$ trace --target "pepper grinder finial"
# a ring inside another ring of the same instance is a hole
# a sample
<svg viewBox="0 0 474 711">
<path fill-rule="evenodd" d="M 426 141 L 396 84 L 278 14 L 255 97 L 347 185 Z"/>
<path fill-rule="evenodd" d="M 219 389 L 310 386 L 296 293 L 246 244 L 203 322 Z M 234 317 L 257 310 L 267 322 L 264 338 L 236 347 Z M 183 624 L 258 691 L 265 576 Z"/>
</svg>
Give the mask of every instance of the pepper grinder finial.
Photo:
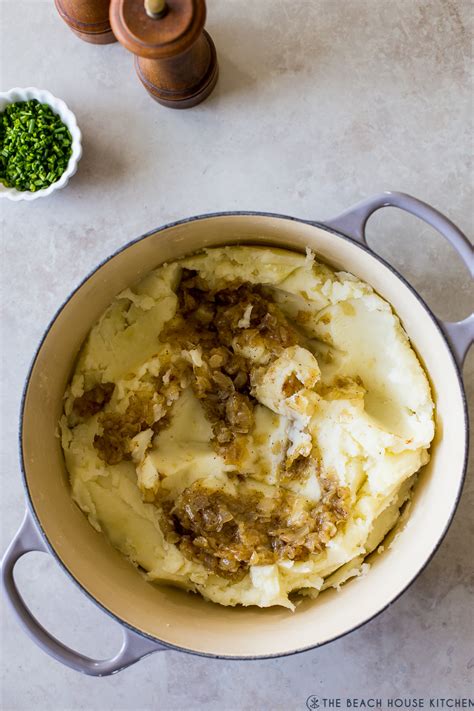
<svg viewBox="0 0 474 711">
<path fill-rule="evenodd" d="M 135 68 L 140 80 L 150 95 L 161 104 L 173 108 L 189 108 L 201 102 L 212 92 L 218 78 L 218 67 L 215 47 L 211 37 L 204 29 L 206 14 L 205 0 L 111 0 L 110 11 L 110 22 L 115 35 L 121 44 L 135 55 Z"/>
<path fill-rule="evenodd" d="M 167 5 L 166 0 L 144 0 L 144 4 L 147 15 L 153 19 L 161 19 L 166 14 L 167 10 Z"/>
</svg>

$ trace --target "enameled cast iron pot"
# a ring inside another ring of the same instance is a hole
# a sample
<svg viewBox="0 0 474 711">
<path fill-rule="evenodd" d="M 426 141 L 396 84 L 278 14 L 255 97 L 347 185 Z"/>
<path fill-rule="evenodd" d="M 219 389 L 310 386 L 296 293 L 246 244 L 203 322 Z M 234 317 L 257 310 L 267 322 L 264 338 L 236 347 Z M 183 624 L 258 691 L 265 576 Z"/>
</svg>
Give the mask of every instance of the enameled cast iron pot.
<svg viewBox="0 0 474 711">
<path fill-rule="evenodd" d="M 467 239 L 452 222 L 426 204 L 402 193 L 384 193 L 362 202 L 339 217 L 324 224 L 274 214 L 233 212 L 195 217 L 156 229 L 124 247 L 88 276 L 55 315 L 37 351 L 25 387 L 21 417 L 20 451 L 27 506 L 24 522 L 3 558 L 3 590 L 18 621 L 33 640 L 58 661 L 80 671 L 97 676 L 115 673 L 153 652 L 170 648 L 214 657 L 254 658 L 284 655 L 313 648 L 335 639 L 362 625 L 389 605 L 408 587 L 432 556 L 446 532 L 458 503 L 467 462 L 468 420 L 460 369 L 474 332 L 473 316 L 457 323 L 443 323 L 436 318 L 413 288 L 392 268 L 366 246 L 365 223 L 376 210 L 386 206 L 402 208 L 433 226 L 453 245 L 469 268 L 473 269 L 473 251 Z M 268 245 L 302 251 L 309 246 L 321 261 L 353 273 L 373 286 L 396 310 L 430 377 L 436 405 L 436 438 L 432 447 L 432 457 L 415 488 L 410 517 L 389 550 L 375 557 L 368 575 L 344 586 L 339 593 L 329 589 L 315 600 L 305 599 L 292 614 L 287 609 L 227 608 L 204 601 L 200 596 L 150 584 L 92 528 L 71 497 L 60 444 L 56 434 L 64 391 L 79 349 L 90 328 L 119 291 L 142 278 L 152 268 L 204 247 L 238 243 Z M 36 621 L 20 596 L 12 576 L 15 563 L 22 555 L 34 550 L 51 553 L 80 588 L 123 627 L 124 641 L 116 657 L 106 660 L 91 660 L 64 646 Z"/>
</svg>

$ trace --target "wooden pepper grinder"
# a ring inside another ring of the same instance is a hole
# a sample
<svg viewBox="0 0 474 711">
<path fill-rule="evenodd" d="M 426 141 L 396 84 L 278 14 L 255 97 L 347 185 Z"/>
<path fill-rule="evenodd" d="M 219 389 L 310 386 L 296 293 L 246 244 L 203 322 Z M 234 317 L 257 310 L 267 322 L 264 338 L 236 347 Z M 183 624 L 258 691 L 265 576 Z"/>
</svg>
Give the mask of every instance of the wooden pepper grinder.
<svg viewBox="0 0 474 711">
<path fill-rule="evenodd" d="M 111 0 L 110 11 L 110 20 L 113 31 L 119 42 L 135 55 L 135 67 L 139 78 L 150 95 L 161 104 L 168 107 L 182 109 L 194 106 L 202 101 L 212 92 L 218 78 L 218 67 L 215 46 L 209 34 L 203 29 L 206 15 L 205 0 Z"/>
<path fill-rule="evenodd" d="M 110 0 L 55 0 L 56 7 L 61 17 L 76 35 L 85 41 L 96 44 L 107 44 L 117 41 L 110 26 L 109 13 Z"/>
</svg>

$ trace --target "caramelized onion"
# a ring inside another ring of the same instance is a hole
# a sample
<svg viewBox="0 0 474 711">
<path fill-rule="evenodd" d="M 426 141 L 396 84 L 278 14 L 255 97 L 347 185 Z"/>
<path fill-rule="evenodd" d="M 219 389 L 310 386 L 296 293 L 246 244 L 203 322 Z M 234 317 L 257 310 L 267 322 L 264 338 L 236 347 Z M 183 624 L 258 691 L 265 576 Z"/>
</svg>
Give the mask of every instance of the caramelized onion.
<svg viewBox="0 0 474 711">
<path fill-rule="evenodd" d="M 347 503 L 348 491 L 333 481 L 331 491 L 331 505 L 322 503 L 309 510 L 298 510 L 297 524 L 293 523 L 296 508 L 302 501 L 288 490 L 279 489 L 274 498 L 266 497 L 261 493 L 244 487 L 235 496 L 222 491 L 211 490 L 198 480 L 181 493 L 174 502 L 165 501 L 162 505 L 165 518 L 163 527 L 168 540 L 175 542 L 186 557 L 199 561 L 211 572 L 234 581 L 240 580 L 248 571 L 250 566 L 272 564 L 280 560 L 305 560 L 312 554 L 322 551 L 328 542 L 337 532 L 339 527 L 347 518 Z M 326 479 L 326 495 L 330 494 L 329 479 Z"/>
</svg>

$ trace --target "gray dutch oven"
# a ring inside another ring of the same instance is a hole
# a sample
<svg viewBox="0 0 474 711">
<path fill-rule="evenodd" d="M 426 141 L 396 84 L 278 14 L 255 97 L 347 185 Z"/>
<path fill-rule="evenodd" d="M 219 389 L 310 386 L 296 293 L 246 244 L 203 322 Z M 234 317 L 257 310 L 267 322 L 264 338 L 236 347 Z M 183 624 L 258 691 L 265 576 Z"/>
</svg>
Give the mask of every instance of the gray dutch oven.
<svg viewBox="0 0 474 711">
<path fill-rule="evenodd" d="M 2 589 L 19 624 L 44 651 L 68 667 L 96 676 L 112 674 L 156 651 L 170 649 L 223 658 L 258 658 L 285 655 L 313 648 L 335 639 L 364 624 L 393 602 L 420 573 L 439 545 L 453 517 L 461 491 L 467 461 L 468 441 L 468 418 L 460 370 L 474 333 L 473 316 L 456 323 L 445 323 L 436 318 L 414 289 L 389 265 L 367 246 L 364 228 L 371 214 L 383 207 L 396 207 L 411 213 L 435 228 L 449 241 L 472 272 L 474 255 L 468 240 L 453 223 L 430 206 L 405 194 L 386 192 L 362 202 L 335 219 L 325 223 L 312 222 L 275 214 L 231 212 L 199 216 L 167 225 L 138 238 L 108 259 L 84 280 L 59 310 L 46 332 L 33 361 L 24 390 L 20 431 L 21 466 L 27 504 L 25 519 L 3 558 Z M 431 457 L 416 486 L 408 522 L 399 532 L 390 548 L 373 559 L 369 573 L 354 584 L 348 583 L 338 592 L 329 589 L 315 600 L 305 599 L 293 614 L 284 609 L 228 608 L 206 602 L 199 596 L 174 589 L 151 585 L 93 528 L 71 499 L 60 443 L 55 434 L 62 407 L 62 396 L 79 349 L 90 328 L 116 294 L 155 267 L 204 247 L 238 243 L 260 244 L 302 251 L 308 246 L 326 263 L 353 273 L 373 286 L 396 310 L 429 375 L 436 404 L 436 434 Z M 83 592 L 123 627 L 123 645 L 112 659 L 93 660 L 75 652 L 53 637 L 30 613 L 15 584 L 12 570 L 20 557 L 33 550 L 51 553 Z"/>
</svg>

